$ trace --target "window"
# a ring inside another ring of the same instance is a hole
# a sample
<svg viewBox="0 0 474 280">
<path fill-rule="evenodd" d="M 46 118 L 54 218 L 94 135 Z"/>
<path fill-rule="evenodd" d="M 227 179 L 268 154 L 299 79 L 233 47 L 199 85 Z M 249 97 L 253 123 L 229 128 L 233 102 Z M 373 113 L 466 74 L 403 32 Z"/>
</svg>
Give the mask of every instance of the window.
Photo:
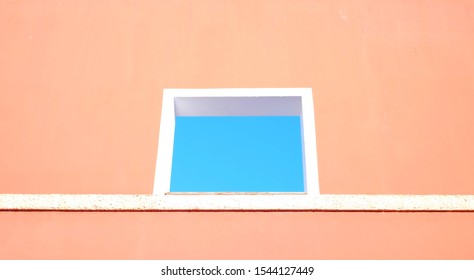
<svg viewBox="0 0 474 280">
<path fill-rule="evenodd" d="M 313 105 L 311 89 L 300 88 L 280 89 L 164 89 L 157 162 L 155 178 L 154 194 L 177 193 L 281 193 L 319 194 Z"/>
<path fill-rule="evenodd" d="M 302 154 L 300 116 L 190 116 L 178 116 L 175 121 L 175 130 L 170 188 L 170 192 L 304 192 L 304 177 L 302 163 Z"/>
</svg>

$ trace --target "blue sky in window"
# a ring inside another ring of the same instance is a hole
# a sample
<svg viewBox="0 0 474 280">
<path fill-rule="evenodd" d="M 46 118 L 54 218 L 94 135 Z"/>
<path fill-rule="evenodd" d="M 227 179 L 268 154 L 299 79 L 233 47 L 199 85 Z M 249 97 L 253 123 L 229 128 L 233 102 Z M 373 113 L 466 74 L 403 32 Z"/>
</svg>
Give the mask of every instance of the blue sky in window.
<svg viewBox="0 0 474 280">
<path fill-rule="evenodd" d="M 190 117 L 176 117 L 171 182 L 171 192 L 304 192 L 304 185 L 300 116 L 234 116 Z"/>
</svg>

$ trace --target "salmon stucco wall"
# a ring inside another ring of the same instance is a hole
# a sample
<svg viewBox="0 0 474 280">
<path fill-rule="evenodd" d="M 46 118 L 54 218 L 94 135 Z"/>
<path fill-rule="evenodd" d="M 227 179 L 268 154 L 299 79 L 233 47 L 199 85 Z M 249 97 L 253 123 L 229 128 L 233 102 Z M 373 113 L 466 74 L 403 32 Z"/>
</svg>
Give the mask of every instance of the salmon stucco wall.
<svg viewBox="0 0 474 280">
<path fill-rule="evenodd" d="M 64 1 L 0 0 L 0 193 L 148 194 L 152 191 L 159 130 L 162 88 L 266 87 L 309 87 L 313 89 L 321 193 L 336 194 L 473 194 L 474 176 L 474 78 L 474 2 L 469 0 L 443 1 L 312 0 L 196 1 L 107 0 L 103 1 Z M 0 258 L 474 258 L 472 213 L 294 212 L 16 212 L 0 211 Z"/>
<path fill-rule="evenodd" d="M 99 212 L 24 212 L 0 213 L 0 259 L 189 259 L 378 259 L 474 259 L 474 213 L 401 213 L 327 212 L 323 213 L 307 212 L 274 213 L 270 212 L 170 212 L 166 213 L 148 212 L 121 212 L 117 213 Z"/>
<path fill-rule="evenodd" d="M 22 0 L 0 2 L 0 175 L 2 193 L 150 193 L 152 189 L 159 127 L 162 89 L 168 88 L 259 87 L 312 87 L 314 92 L 320 183 L 322 193 L 472 194 L 474 147 L 474 110 L 474 3 L 470 1 L 348 1 L 288 1 L 284 0 L 232 1 L 148 1 L 144 0 L 92 1 L 41 1 Z"/>
</svg>

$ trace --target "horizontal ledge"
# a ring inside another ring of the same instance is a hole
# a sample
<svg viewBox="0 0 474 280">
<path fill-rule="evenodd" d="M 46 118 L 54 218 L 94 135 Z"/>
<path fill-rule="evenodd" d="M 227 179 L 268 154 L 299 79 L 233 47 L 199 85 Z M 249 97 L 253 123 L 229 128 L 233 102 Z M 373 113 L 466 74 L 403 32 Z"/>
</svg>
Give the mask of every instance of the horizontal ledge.
<svg viewBox="0 0 474 280">
<path fill-rule="evenodd" d="M 474 211 L 474 195 L 251 195 L 247 196 L 243 195 L 97 195 L 41 194 L 0 194 L 0 211 L 422 211 L 431 212 L 454 211 Z"/>
</svg>

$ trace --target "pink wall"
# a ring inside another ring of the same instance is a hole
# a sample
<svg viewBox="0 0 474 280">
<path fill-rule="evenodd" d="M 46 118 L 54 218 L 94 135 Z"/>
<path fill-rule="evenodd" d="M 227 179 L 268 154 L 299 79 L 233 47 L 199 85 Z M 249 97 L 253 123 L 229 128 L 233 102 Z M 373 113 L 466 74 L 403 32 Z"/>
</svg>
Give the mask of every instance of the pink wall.
<svg viewBox="0 0 474 280">
<path fill-rule="evenodd" d="M 346 213 L 328 212 L 324 213 L 306 212 L 278 213 L 264 212 L 170 212 L 166 213 L 152 212 L 125 212 L 117 213 L 95 212 L 16 212 L 10 213 L 0 212 L 0 258 L 39 259 L 223 259 L 474 259 L 474 213 L 366 213 L 358 212 Z"/>
<path fill-rule="evenodd" d="M 159 127 L 162 88 L 239 87 L 310 87 L 314 90 L 320 182 L 322 193 L 473 194 L 474 176 L 474 94 L 474 2 L 469 0 L 447 1 L 349 1 L 277 1 L 125 1 L 43 1 L 0 1 L 0 193 L 150 193 L 152 189 Z M 114 213 L 0 212 L 0 258 L 380 258 L 473 258 L 473 213 Z"/>
</svg>

